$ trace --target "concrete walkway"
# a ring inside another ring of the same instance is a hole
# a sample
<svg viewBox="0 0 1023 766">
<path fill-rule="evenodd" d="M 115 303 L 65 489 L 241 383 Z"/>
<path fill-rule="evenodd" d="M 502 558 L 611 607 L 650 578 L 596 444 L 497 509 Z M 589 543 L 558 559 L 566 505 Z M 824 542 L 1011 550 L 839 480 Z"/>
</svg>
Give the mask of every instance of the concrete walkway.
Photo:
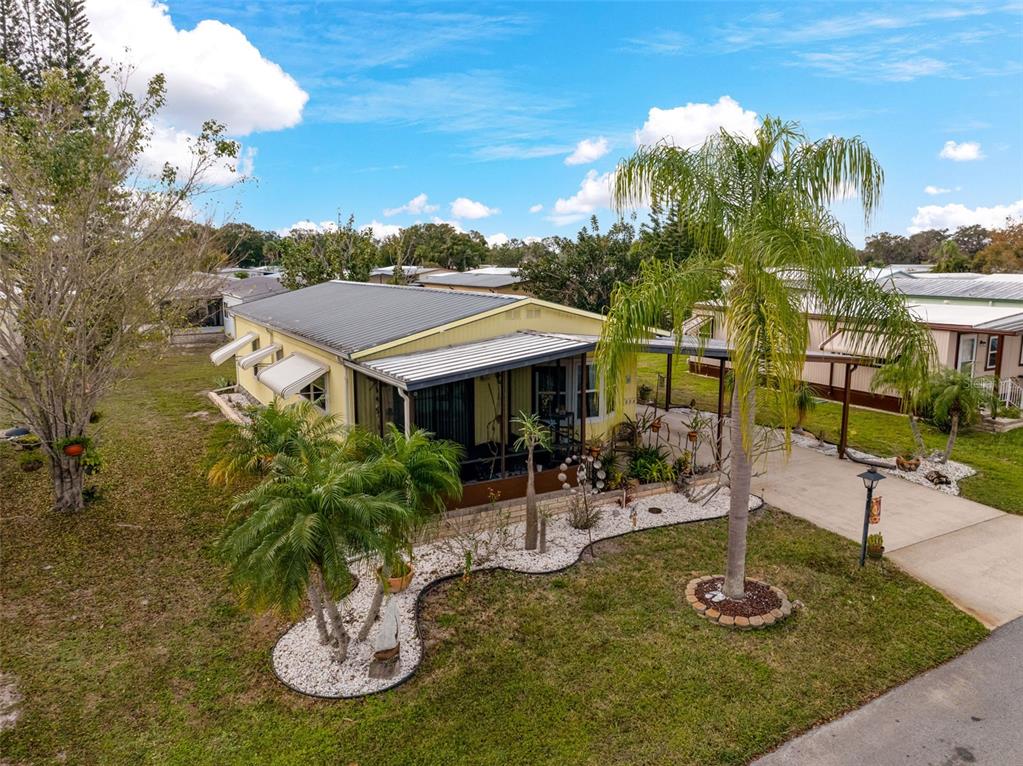
<svg viewBox="0 0 1023 766">
<path fill-rule="evenodd" d="M 792 740 L 774 752 L 754 762 L 754 766 L 784 766 L 810 764 L 817 766 L 849 766 L 911 764 L 942 766 L 969 764 L 996 766 L 1020 763 L 1023 753 L 1023 620 L 1016 620 L 998 629 L 977 647 L 946 664 L 921 675 L 859 709 Z"/>
<path fill-rule="evenodd" d="M 880 483 L 874 494 L 883 497 L 881 523 L 870 530 L 883 533 L 887 557 L 915 577 L 938 589 L 960 608 L 973 615 L 990 629 L 1023 616 L 1023 516 L 1009 514 L 960 497 L 949 495 L 890 476 Z M 766 472 L 753 480 L 753 491 L 763 496 L 767 503 L 859 543 L 861 536 L 866 491 L 857 475 L 867 466 L 794 446 L 790 456 L 773 452 L 766 460 Z M 685 433 L 684 419 L 678 412 L 671 412 L 663 416 L 674 434 Z M 709 461 L 712 456 L 701 453 L 701 461 Z"/>
</svg>

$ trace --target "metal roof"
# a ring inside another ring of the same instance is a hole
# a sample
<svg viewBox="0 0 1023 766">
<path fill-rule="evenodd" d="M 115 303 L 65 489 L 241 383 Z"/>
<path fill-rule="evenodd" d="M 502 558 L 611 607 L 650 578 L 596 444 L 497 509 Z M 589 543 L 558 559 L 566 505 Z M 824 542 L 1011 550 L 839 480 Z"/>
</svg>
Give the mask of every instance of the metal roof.
<svg viewBox="0 0 1023 766">
<path fill-rule="evenodd" d="M 435 274 L 425 274 L 419 277 L 418 281 L 422 284 L 452 286 L 490 289 L 505 287 L 520 283 L 523 278 L 512 274 L 475 271 Z"/>
<path fill-rule="evenodd" d="M 308 340 L 341 353 L 349 353 L 369 348 L 495 309 L 525 299 L 517 296 L 434 290 L 426 288 L 340 281 L 331 281 L 240 305 L 232 309 L 233 314 Z"/>
<path fill-rule="evenodd" d="M 978 277 L 961 278 L 956 276 L 950 277 L 896 277 L 885 283 L 886 286 L 910 296 L 961 299 L 968 299 L 976 301 L 1023 301 L 1023 275 L 986 275 Z"/>
<path fill-rule="evenodd" d="M 276 294 L 287 292 L 288 288 L 281 284 L 280 280 L 274 277 L 264 276 L 251 276 L 243 279 L 233 279 L 221 289 L 221 293 L 245 301 L 254 300 Z"/>
<path fill-rule="evenodd" d="M 1023 320 L 1023 307 L 1008 305 L 971 305 L 959 303 L 918 303 L 907 306 L 911 313 L 920 321 L 930 325 L 961 327 L 967 329 L 1015 332 L 1017 327 Z"/>
<path fill-rule="evenodd" d="M 408 390 L 415 390 L 485 375 L 580 354 L 593 349 L 596 340 L 521 331 L 491 339 L 438 349 L 359 362 L 357 366 L 372 377 L 382 377 Z"/>
</svg>

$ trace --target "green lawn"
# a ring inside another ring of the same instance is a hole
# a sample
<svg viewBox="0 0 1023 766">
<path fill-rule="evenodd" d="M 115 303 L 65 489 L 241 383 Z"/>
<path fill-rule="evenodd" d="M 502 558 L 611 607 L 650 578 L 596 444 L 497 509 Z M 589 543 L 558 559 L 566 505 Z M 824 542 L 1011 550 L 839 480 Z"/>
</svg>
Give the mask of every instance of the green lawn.
<svg viewBox="0 0 1023 766">
<path fill-rule="evenodd" d="M 997 434 L 975 431 L 964 433 L 957 439 L 952 458 L 976 468 L 977 474 L 960 483 L 963 496 L 1011 513 L 1023 514 L 1023 428 L 1008 433 Z M 912 436 L 905 415 L 854 407 L 849 412 L 849 446 L 887 458 L 913 449 Z M 672 403 L 685 404 L 695 397 L 700 407 L 715 411 L 717 399 L 717 379 L 689 373 L 687 359 L 674 360 Z M 825 401 L 818 403 L 816 410 L 806 418 L 805 428 L 818 435 L 823 432 L 829 441 L 837 442 L 840 433 L 841 403 Z M 658 354 L 645 354 L 640 357 L 639 379 L 655 387 L 657 374 L 665 372 L 665 356 Z M 935 428 L 921 423 L 924 439 L 929 448 L 944 448 L 947 437 Z M 769 412 L 760 414 L 758 421 L 767 424 L 777 424 Z"/>
<path fill-rule="evenodd" d="M 692 573 L 721 571 L 726 530 L 723 520 L 649 532 L 601 545 L 597 558 L 554 577 L 484 574 L 435 594 L 427 605 L 427 658 L 418 676 L 400 689 L 360 701 L 318 702 L 289 692 L 272 678 L 267 654 L 284 623 L 238 612 L 211 547 L 225 520 L 225 494 L 207 488 L 199 473 L 203 447 L 216 426 L 188 414 L 210 408 L 196 392 L 218 376 L 199 354 L 172 356 L 143 370 L 106 404 L 100 439 L 108 461 L 100 480 L 105 497 L 76 518 L 55 518 L 47 509 L 47 477 L 18 471 L 9 447 L 0 448 L 0 504 L 3 536 L 0 670 L 14 676 L 25 699 L 19 724 L 0 736 L 4 763 L 222 764 L 239 763 L 481 764 L 598 763 L 740 764 L 811 725 L 857 705 L 976 643 L 987 631 L 936 593 L 886 565 L 857 570 L 855 545 L 777 511 L 758 514 L 750 533 L 750 571 L 782 587 L 807 608 L 787 623 L 759 633 L 734 633 L 704 623 L 684 604 L 683 587 Z"/>
</svg>

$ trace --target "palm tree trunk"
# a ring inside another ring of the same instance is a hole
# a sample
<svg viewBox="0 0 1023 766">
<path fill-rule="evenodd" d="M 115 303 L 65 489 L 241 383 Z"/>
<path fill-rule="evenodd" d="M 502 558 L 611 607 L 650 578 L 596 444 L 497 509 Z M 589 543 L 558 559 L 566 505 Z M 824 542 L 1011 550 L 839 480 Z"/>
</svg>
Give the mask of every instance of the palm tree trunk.
<svg viewBox="0 0 1023 766">
<path fill-rule="evenodd" d="M 957 436 L 959 421 L 959 413 L 954 411 L 951 413 L 951 430 L 946 445 L 942 460 L 943 464 L 948 461 L 952 452 Z"/>
<path fill-rule="evenodd" d="M 314 572 L 311 576 L 307 588 L 307 593 L 310 604 L 315 620 L 319 637 L 320 643 L 326 646 L 330 641 L 330 636 L 327 627 L 323 611 L 323 601 L 322 594 L 318 580 L 318 573 Z"/>
<path fill-rule="evenodd" d="M 347 657 L 348 650 L 348 646 L 350 639 L 342 621 L 336 602 L 330 595 L 325 593 L 324 604 L 325 610 L 332 630 L 335 643 L 336 643 L 339 663 L 343 663 Z"/>
<path fill-rule="evenodd" d="M 752 476 L 753 425 L 755 414 L 755 389 L 750 391 L 744 429 L 738 399 L 740 382 L 737 378 L 732 393 L 732 415 L 730 425 L 731 457 L 730 476 L 730 501 L 728 524 L 727 558 L 723 591 L 726 597 L 732 599 L 744 599 L 745 568 L 749 506 L 749 498 Z M 749 438 L 749 446 L 744 446 L 743 433 L 745 429 Z"/>
<path fill-rule="evenodd" d="M 534 453 L 532 445 L 527 448 L 527 478 L 526 501 L 526 517 L 525 550 L 533 550 L 537 548 L 538 527 L 537 520 L 537 509 L 535 493 L 535 483 L 533 457 Z"/>
<path fill-rule="evenodd" d="M 910 412 L 908 416 L 912 433 L 917 450 L 917 457 L 924 458 L 926 454 L 926 446 L 924 443 L 915 414 Z"/>
<path fill-rule="evenodd" d="M 384 593 L 384 582 L 390 575 L 390 565 L 385 561 L 382 565 L 380 575 L 377 579 L 373 598 L 367 614 L 357 635 L 357 641 L 366 641 L 370 630 L 378 615 Z"/>
</svg>

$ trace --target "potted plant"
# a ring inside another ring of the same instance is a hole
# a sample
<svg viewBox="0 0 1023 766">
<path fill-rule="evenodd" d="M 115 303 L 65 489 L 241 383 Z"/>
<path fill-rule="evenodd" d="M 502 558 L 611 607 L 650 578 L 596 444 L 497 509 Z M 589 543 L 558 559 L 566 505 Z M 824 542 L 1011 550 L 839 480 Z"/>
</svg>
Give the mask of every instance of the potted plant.
<svg viewBox="0 0 1023 766">
<path fill-rule="evenodd" d="M 41 445 L 41 440 L 34 434 L 29 433 L 17 437 L 14 441 L 18 448 L 25 451 L 30 451 L 38 449 Z"/>
<path fill-rule="evenodd" d="M 595 458 L 599 458 L 601 454 L 603 446 L 602 441 L 598 438 L 592 438 L 587 440 L 586 445 L 587 454 L 591 457 Z"/>
<path fill-rule="evenodd" d="M 22 471 L 29 472 L 36 471 L 43 467 L 43 458 L 37 453 L 31 451 L 19 456 L 19 465 Z"/>
<path fill-rule="evenodd" d="M 392 593 L 400 592 L 406 589 L 410 584 L 414 574 L 414 569 L 411 564 L 399 556 L 395 556 L 390 562 L 390 568 L 389 576 L 384 579 L 382 566 L 377 568 L 377 575 L 385 581 L 387 592 Z"/>
<path fill-rule="evenodd" d="M 84 453 L 89 443 L 88 437 L 84 436 L 75 436 L 67 438 L 58 441 L 55 446 L 62 450 L 64 454 L 70 457 L 79 457 Z"/>
<path fill-rule="evenodd" d="M 883 536 L 879 533 L 870 534 L 867 539 L 867 554 L 871 559 L 878 560 L 882 558 L 884 550 L 884 545 Z"/>
<path fill-rule="evenodd" d="M 80 462 L 85 474 L 92 475 L 100 472 L 103 462 L 102 457 L 98 451 L 90 444 L 81 456 Z"/>
<path fill-rule="evenodd" d="M 662 420 L 659 416 L 652 421 L 650 426 L 650 430 L 654 433 L 658 433 L 661 429 L 662 425 Z"/>
<path fill-rule="evenodd" d="M 651 386 L 645 383 L 638 386 L 638 393 L 639 399 L 643 402 L 649 402 L 653 390 Z"/>
<path fill-rule="evenodd" d="M 902 471 L 913 472 L 919 468 L 920 462 L 920 458 L 910 453 L 896 456 L 895 460 L 897 468 Z"/>
</svg>

